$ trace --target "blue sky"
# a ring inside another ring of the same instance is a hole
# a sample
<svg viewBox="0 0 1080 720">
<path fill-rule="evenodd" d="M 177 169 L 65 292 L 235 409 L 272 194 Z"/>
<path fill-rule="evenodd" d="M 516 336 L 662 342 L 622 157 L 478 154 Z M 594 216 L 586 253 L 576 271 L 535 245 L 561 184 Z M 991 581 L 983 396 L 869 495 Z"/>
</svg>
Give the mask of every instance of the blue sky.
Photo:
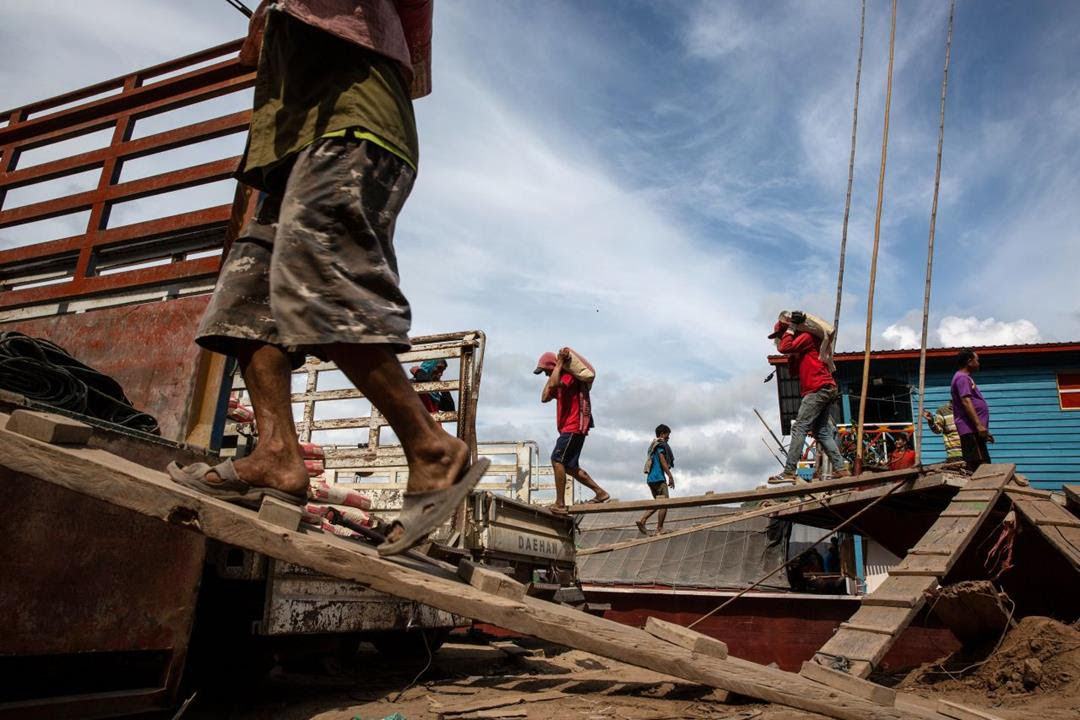
<svg viewBox="0 0 1080 720">
<path fill-rule="evenodd" d="M 847 170 L 859 16 L 859 2 L 601 2 L 441 1 L 436 6 L 434 94 L 416 103 L 421 141 L 420 179 L 397 228 L 403 283 L 414 306 L 415 333 L 480 327 L 490 338 L 479 417 L 481 439 L 537 439 L 545 452 L 554 438 L 553 408 L 539 405 L 540 380 L 529 373 L 538 353 L 569 343 L 599 366 L 594 399 L 600 426 L 585 448 L 583 465 L 623 497 L 644 496 L 639 467 L 652 426 L 661 421 L 673 426 L 680 492 L 751 485 L 774 469 L 751 407 L 776 418 L 774 387 L 764 384 L 770 322 L 782 308 L 799 307 L 831 317 Z M 1080 84 L 1080 7 L 1070 2 L 958 2 L 949 89 L 931 321 L 931 345 L 1080 339 L 1080 318 L 1072 286 L 1080 256 Z M 244 20 L 223 2 L 112 1 L 87 4 L 39 1 L 8 4 L 0 34 L 0 81 L 6 107 L 39 99 L 232 39 L 243 32 Z M 948 3 L 904 0 L 900 8 L 874 329 L 875 346 L 911 345 L 919 329 Z M 841 347 L 861 347 L 880 149 L 888 38 L 889 2 L 871 0 L 868 10 Z M 223 141 L 205 149 L 211 159 L 239 152 Z M 229 188 L 217 185 L 212 203 L 228 202 Z"/>
</svg>

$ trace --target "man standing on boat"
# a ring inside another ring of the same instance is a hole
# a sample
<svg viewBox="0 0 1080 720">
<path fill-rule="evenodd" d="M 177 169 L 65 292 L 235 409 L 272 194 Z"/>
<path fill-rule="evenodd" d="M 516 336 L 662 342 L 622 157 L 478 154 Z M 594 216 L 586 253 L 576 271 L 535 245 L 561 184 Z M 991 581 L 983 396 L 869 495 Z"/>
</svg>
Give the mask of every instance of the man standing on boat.
<svg viewBox="0 0 1080 720">
<path fill-rule="evenodd" d="M 951 397 L 953 414 L 960 440 L 962 453 L 967 469 L 973 472 L 981 465 L 990 462 L 987 442 L 993 443 L 994 439 L 988 430 L 990 414 L 988 404 L 971 376 L 980 369 L 979 357 L 973 350 L 963 349 L 956 355 L 957 369 L 951 383 Z"/>
</svg>

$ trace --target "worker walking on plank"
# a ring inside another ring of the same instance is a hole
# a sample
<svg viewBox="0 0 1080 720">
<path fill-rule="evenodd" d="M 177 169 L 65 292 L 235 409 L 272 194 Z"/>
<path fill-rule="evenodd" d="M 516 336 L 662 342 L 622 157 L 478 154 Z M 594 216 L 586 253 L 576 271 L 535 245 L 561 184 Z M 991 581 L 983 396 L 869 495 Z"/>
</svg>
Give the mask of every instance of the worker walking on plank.
<svg viewBox="0 0 1080 720">
<path fill-rule="evenodd" d="M 988 429 L 990 413 L 988 405 L 971 375 L 980 369 L 978 354 L 971 350 L 963 348 L 956 356 L 958 369 L 954 375 L 951 384 L 951 400 L 953 414 L 960 440 L 962 455 L 968 470 L 974 472 L 980 465 L 991 462 L 986 443 L 995 441 Z"/>
<path fill-rule="evenodd" d="M 791 428 L 791 437 L 783 472 L 768 479 L 770 484 L 791 483 L 796 481 L 797 464 L 802 454 L 806 437 L 809 433 L 816 438 L 818 445 L 826 454 L 832 466 L 832 478 L 838 478 L 850 475 L 846 462 L 839 451 L 834 434 L 829 427 L 831 406 L 838 398 L 837 385 L 830 370 L 822 360 L 820 353 L 824 340 L 809 331 L 795 328 L 804 325 L 807 316 L 800 312 L 793 312 L 775 323 L 773 331 L 768 337 L 776 341 L 778 351 L 788 356 L 788 366 L 791 374 L 799 378 L 801 399 L 797 416 Z"/>
<path fill-rule="evenodd" d="M 571 373 L 571 363 L 583 366 L 582 372 L 595 373 L 579 356 L 573 356 L 570 348 L 562 348 L 558 353 L 546 352 L 541 355 L 533 374 L 545 373 L 549 378 L 542 390 L 541 402 L 546 403 L 556 399 L 556 420 L 559 433 L 551 457 L 555 482 L 556 500 L 551 510 L 562 513 L 566 512 L 565 492 L 566 476 L 570 475 L 595 492 L 594 502 L 607 502 L 611 495 L 603 490 L 579 464 L 580 454 L 589 431 L 594 425 L 591 409 L 590 384 Z"/>
<path fill-rule="evenodd" d="M 665 424 L 660 424 L 655 429 L 655 440 L 650 444 L 644 468 L 647 484 L 653 498 L 669 498 L 669 488 L 673 489 L 675 484 L 671 469 L 674 465 L 674 456 L 669 444 L 671 429 Z M 646 523 L 654 513 L 658 511 L 657 534 L 663 534 L 667 511 L 666 509 L 650 509 L 635 523 L 639 531 L 643 534 L 648 534 Z"/>
<path fill-rule="evenodd" d="M 401 514 L 378 551 L 385 555 L 401 552 L 418 543 L 455 511 L 483 474 L 487 460 L 471 465 L 469 447 L 440 428 L 411 386 L 395 354 L 409 348 L 410 307 L 400 288 L 393 238 L 396 219 L 415 181 L 419 147 L 411 99 L 430 93 L 430 43 L 432 8 L 430 0 L 280 0 L 269 7 L 264 0 L 252 18 L 240 59 L 258 63 L 250 136 L 237 178 L 261 191 L 256 213 L 225 257 L 217 287 L 200 325 L 196 342 L 207 349 L 236 357 L 252 400 L 261 438 L 251 456 L 217 465 L 168 466 L 176 482 L 223 499 L 257 507 L 265 494 L 299 503 L 305 501 L 308 483 L 290 407 L 290 373 L 310 354 L 333 361 L 383 414 L 402 443 L 410 471 Z"/>
</svg>

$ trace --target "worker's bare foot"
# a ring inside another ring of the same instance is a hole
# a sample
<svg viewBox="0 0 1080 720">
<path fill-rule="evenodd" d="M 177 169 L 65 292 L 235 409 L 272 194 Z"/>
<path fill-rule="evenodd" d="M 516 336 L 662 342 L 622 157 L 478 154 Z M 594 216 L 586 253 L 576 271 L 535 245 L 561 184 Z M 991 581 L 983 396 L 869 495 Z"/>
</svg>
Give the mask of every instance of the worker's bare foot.
<svg viewBox="0 0 1080 720">
<path fill-rule="evenodd" d="M 643 521 L 637 520 L 635 524 L 640 533 L 644 535 L 648 535 L 647 527 Z"/>
<path fill-rule="evenodd" d="M 611 495 L 605 491 L 602 491 L 593 498 L 592 503 L 605 503 L 611 499 Z"/>
<path fill-rule="evenodd" d="M 551 512 L 555 514 L 562 515 L 568 515 L 568 509 L 566 505 L 553 504 L 546 507 Z"/>
<path fill-rule="evenodd" d="M 291 447 L 282 443 L 261 441 L 251 455 L 234 461 L 233 465 L 239 478 L 251 486 L 272 488 L 289 494 L 300 495 L 305 493 L 309 483 L 309 477 L 298 445 Z M 216 472 L 208 471 L 203 481 L 211 485 L 223 482 Z"/>
<path fill-rule="evenodd" d="M 413 446 L 409 448 L 409 474 L 407 491 L 411 493 L 441 490 L 455 483 L 469 463 L 469 449 L 465 442 L 440 430 L 433 437 L 431 442 L 419 447 Z"/>
</svg>

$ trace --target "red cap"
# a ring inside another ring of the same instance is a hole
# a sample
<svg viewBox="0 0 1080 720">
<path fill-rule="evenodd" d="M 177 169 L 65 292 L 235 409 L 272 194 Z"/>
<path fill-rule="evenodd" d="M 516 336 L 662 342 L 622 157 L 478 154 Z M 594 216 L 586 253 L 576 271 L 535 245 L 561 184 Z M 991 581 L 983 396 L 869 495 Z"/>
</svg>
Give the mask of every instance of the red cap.
<svg viewBox="0 0 1080 720">
<path fill-rule="evenodd" d="M 557 355 L 553 352 L 545 352 L 538 359 L 534 374 L 539 374 L 545 371 L 552 371 L 555 369 L 557 362 Z"/>
<path fill-rule="evenodd" d="M 780 321 L 777 321 L 774 325 L 773 332 L 767 338 L 772 339 L 779 337 L 788 329 L 788 324 Z"/>
</svg>

